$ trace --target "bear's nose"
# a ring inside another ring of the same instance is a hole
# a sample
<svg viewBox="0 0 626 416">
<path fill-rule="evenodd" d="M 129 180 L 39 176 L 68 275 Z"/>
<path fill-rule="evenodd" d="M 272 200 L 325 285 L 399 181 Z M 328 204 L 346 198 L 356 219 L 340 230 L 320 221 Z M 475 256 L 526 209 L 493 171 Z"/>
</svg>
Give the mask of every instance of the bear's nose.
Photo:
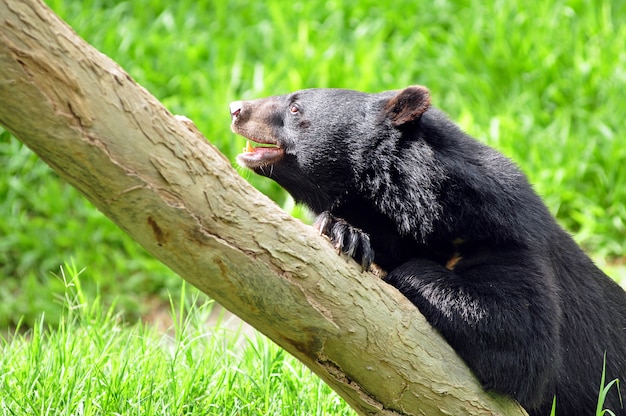
<svg viewBox="0 0 626 416">
<path fill-rule="evenodd" d="M 231 117 L 233 120 L 238 117 L 241 111 L 242 107 L 242 102 L 240 101 L 231 102 L 229 106 Z"/>
</svg>

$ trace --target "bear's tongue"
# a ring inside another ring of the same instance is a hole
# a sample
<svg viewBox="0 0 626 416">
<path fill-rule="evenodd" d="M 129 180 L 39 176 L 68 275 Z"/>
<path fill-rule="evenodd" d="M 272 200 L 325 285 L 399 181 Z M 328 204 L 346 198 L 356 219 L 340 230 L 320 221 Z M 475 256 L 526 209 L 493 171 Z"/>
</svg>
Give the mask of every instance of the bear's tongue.
<svg viewBox="0 0 626 416">
<path fill-rule="evenodd" d="M 274 149 L 278 148 L 278 146 L 274 144 L 264 143 L 259 145 L 255 147 L 252 145 L 250 140 L 246 140 L 246 146 L 243 150 L 244 153 L 252 153 L 259 149 L 274 148 Z"/>
<path fill-rule="evenodd" d="M 255 170 L 259 168 L 277 163 L 283 158 L 285 153 L 284 150 L 275 144 L 265 143 L 261 143 L 259 146 L 255 147 L 251 144 L 251 140 L 248 139 L 242 153 L 237 156 L 237 160 L 239 164 L 248 168 Z"/>
</svg>

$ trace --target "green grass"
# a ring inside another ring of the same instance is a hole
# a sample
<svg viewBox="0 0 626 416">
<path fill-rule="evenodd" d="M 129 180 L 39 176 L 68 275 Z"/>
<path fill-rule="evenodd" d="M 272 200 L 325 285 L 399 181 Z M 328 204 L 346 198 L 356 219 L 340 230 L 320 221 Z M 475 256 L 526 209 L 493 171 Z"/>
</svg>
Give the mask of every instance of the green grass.
<svg viewBox="0 0 626 416">
<path fill-rule="evenodd" d="M 606 364 L 606 353 L 605 355 L 603 364 L 603 368 L 602 375 L 600 385 L 600 389 L 598 397 L 598 402 L 596 410 L 596 416 L 603 416 L 607 415 L 611 416 L 615 416 L 615 413 L 610 409 L 604 409 L 604 403 L 608 394 L 611 389 L 617 389 L 621 401 L 620 379 L 615 379 L 607 381 L 605 376 Z"/>
<path fill-rule="evenodd" d="M 237 329 L 231 329 L 219 322 L 210 328 L 206 324 L 212 306 L 211 302 L 200 303 L 184 296 L 172 302 L 171 313 L 175 325 L 165 334 L 159 334 L 151 327 L 140 323 L 124 325 L 112 308 L 103 309 L 99 298 L 90 299 L 82 290 L 77 270 L 70 267 L 60 274 L 67 291 L 62 303 L 64 309 L 60 322 L 52 322 L 56 329 L 50 330 L 45 314 L 37 319 L 34 326 L 23 334 L 0 339 L 0 414 L 25 415 L 29 414 L 46 415 L 69 414 L 94 415 L 343 415 L 353 414 L 348 407 L 319 379 L 276 345 L 261 336 L 243 337 Z"/>
</svg>

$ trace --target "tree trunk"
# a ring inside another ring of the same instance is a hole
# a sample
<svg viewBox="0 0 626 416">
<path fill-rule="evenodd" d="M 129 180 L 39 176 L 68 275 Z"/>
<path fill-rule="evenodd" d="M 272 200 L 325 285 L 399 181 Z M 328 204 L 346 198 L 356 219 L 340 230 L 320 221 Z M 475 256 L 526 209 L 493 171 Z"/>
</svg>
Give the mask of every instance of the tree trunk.
<svg viewBox="0 0 626 416">
<path fill-rule="evenodd" d="M 372 274 L 362 273 L 355 262 L 338 256 L 327 240 L 285 213 L 239 177 L 228 161 L 191 125 L 180 122 L 116 64 L 84 42 L 39 0 L 0 0 L 0 122 L 133 238 L 175 272 L 275 341 L 317 373 L 360 414 L 485 414 L 524 415 L 520 406 L 508 399 L 485 393 L 467 367 L 406 298 Z"/>
</svg>

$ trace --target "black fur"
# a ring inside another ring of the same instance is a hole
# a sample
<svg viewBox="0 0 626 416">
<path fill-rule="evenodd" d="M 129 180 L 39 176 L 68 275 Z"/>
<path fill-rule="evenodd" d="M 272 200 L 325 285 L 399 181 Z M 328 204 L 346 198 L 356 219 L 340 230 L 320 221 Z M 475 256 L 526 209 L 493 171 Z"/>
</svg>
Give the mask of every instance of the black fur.
<svg viewBox="0 0 626 416">
<path fill-rule="evenodd" d="M 317 228 L 330 237 L 337 249 L 356 258 L 365 269 L 373 261 L 388 273 L 385 279 L 411 300 L 472 369 L 485 388 L 516 398 L 533 415 L 548 415 L 553 397 L 557 397 L 557 416 L 594 414 L 605 352 L 607 381 L 617 378 L 626 383 L 626 294 L 618 285 L 602 273 L 558 225 L 519 169 L 501 154 L 466 135 L 440 111 L 430 106 L 430 95 L 425 87 L 410 87 L 404 90 L 370 94 L 347 90 L 327 89 L 305 90 L 286 95 L 232 104 L 233 130 L 255 141 L 277 145 L 266 154 L 255 149 L 239 156 L 240 163 L 278 182 L 298 201 L 307 205 L 318 215 Z M 614 387 L 605 404 L 617 414 L 626 415 Z"/>
</svg>

